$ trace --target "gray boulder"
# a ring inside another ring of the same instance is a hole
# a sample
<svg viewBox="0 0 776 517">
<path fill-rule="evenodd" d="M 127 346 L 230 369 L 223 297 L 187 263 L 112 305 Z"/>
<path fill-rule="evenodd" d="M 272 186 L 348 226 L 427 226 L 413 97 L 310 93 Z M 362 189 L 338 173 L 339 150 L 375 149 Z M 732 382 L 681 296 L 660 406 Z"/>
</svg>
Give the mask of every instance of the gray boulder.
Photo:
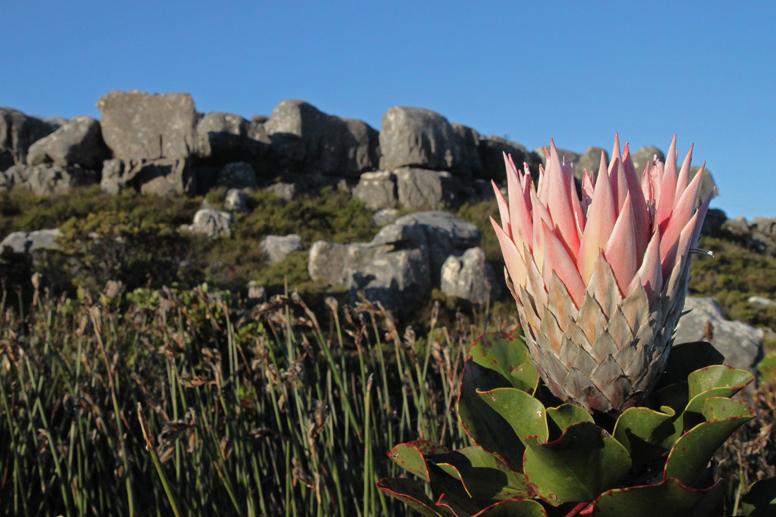
<svg viewBox="0 0 776 517">
<path fill-rule="evenodd" d="M 472 128 L 461 124 L 451 123 L 452 128 L 457 135 L 459 139 L 462 152 L 463 163 L 462 170 L 467 171 L 476 176 L 481 176 L 483 172 L 483 167 L 479 152 L 480 142 L 480 136 L 478 132 Z"/>
<path fill-rule="evenodd" d="M 98 101 L 97 107 L 101 112 L 102 135 L 106 144 L 113 152 L 115 158 L 129 160 L 186 159 L 196 151 L 198 141 L 197 132 L 197 124 L 199 117 L 193 100 L 189 94 L 181 93 L 153 94 L 133 90 L 129 92 L 114 91 L 109 93 Z"/>
<path fill-rule="evenodd" d="M 231 237 L 231 232 L 230 228 L 234 221 L 234 215 L 228 212 L 224 212 L 209 208 L 204 208 L 196 211 L 192 225 L 182 225 L 181 230 L 207 235 L 209 237 Z"/>
<path fill-rule="evenodd" d="M 283 236 L 275 236 L 271 235 L 264 238 L 260 244 L 260 248 L 267 256 L 268 262 L 275 263 L 284 259 L 288 254 L 296 251 L 300 251 L 304 249 L 300 236 L 295 234 Z"/>
<path fill-rule="evenodd" d="M 382 127 L 379 138 L 382 156 L 380 162 L 380 170 L 393 170 L 402 167 L 416 167 L 434 170 L 443 170 L 469 173 L 464 168 L 464 151 L 462 147 L 462 140 L 445 117 L 428 109 L 398 106 L 389 109 L 382 117 Z"/>
<path fill-rule="evenodd" d="M 294 199 L 298 195 L 298 191 L 297 187 L 295 183 L 279 182 L 269 186 L 266 190 L 270 193 L 287 202 L 289 202 Z"/>
<path fill-rule="evenodd" d="M 373 224 L 380 227 L 385 226 L 394 222 L 398 217 L 399 211 L 394 208 L 385 208 L 380 210 L 379 210 L 373 214 L 372 219 Z"/>
<path fill-rule="evenodd" d="M 483 168 L 483 173 L 482 178 L 489 180 L 493 179 L 498 182 L 502 183 L 506 181 L 506 169 L 504 161 L 504 153 L 511 156 L 517 168 L 523 170 L 523 162 L 528 163 L 531 168 L 535 169 L 535 174 L 538 174 L 538 164 L 540 160 L 536 153 L 531 153 L 522 145 L 505 139 L 493 136 L 481 136 L 480 141 L 479 152 Z"/>
<path fill-rule="evenodd" d="M 231 188 L 227 192 L 225 198 L 225 204 L 228 211 L 244 213 L 249 211 L 247 205 L 247 201 L 245 193 L 238 189 Z"/>
<path fill-rule="evenodd" d="M 76 166 L 65 166 L 49 163 L 28 166 L 21 164 L 15 165 L 4 172 L 7 183 L 7 187 L 24 188 L 32 191 L 39 195 L 64 194 L 74 187 L 93 185 L 99 183 L 99 177 L 97 172 Z"/>
<path fill-rule="evenodd" d="M 255 172 L 253 168 L 249 163 L 242 162 L 228 163 L 221 169 L 216 182 L 216 186 L 221 187 L 225 187 L 229 189 L 240 189 L 247 188 L 254 189 L 258 186 Z"/>
<path fill-rule="evenodd" d="M 49 117 L 42 120 L 48 124 L 53 131 L 55 131 L 68 122 L 67 118 L 59 117 Z"/>
<path fill-rule="evenodd" d="M 294 172 L 333 174 L 342 174 L 356 178 L 363 172 L 377 169 L 379 155 L 378 132 L 362 121 L 351 119 L 343 119 L 323 113 L 311 104 L 297 100 L 288 100 L 282 102 L 275 107 L 269 119 L 264 125 L 268 137 L 272 144 L 272 152 L 287 169 Z"/>
<path fill-rule="evenodd" d="M 103 161 L 110 158 L 111 152 L 103 141 L 100 122 L 89 116 L 77 116 L 50 134 L 31 145 L 28 151 L 27 163 L 31 165 L 37 165 L 45 163 L 51 163 L 62 166 L 77 165 L 89 170 L 98 170 L 102 167 Z"/>
<path fill-rule="evenodd" d="M 363 202 L 368 210 L 378 210 L 386 208 L 396 208 L 398 201 L 396 187 L 396 177 L 392 172 L 382 171 L 376 172 L 367 172 L 362 174 L 358 185 L 354 188 L 352 193 L 353 197 Z"/>
<path fill-rule="evenodd" d="M 0 171 L 4 171 L 13 165 L 26 163 L 28 150 L 33 143 L 53 132 L 52 126 L 37 118 L 26 115 L 20 111 L 0 106 Z"/>
<path fill-rule="evenodd" d="M 756 364 L 763 358 L 763 349 L 764 333 L 762 329 L 757 329 L 741 322 L 726 319 L 722 310 L 713 298 L 697 298 L 688 296 L 685 301 L 684 311 L 691 311 L 680 318 L 676 331 L 674 343 L 678 344 L 703 340 L 708 342 L 708 333 L 712 335 L 711 343 L 725 358 L 724 364 L 750 372 L 757 376 Z M 750 385 L 747 391 L 751 394 L 753 389 Z"/>
<path fill-rule="evenodd" d="M 164 196 L 170 195 L 193 194 L 196 190 L 197 177 L 185 158 L 177 159 L 135 160 L 112 159 L 105 161 L 102 172 L 101 189 L 107 193 L 116 194 L 128 189 L 133 189 L 139 192 Z"/>
<path fill-rule="evenodd" d="M 31 253 L 36 250 L 55 249 L 60 249 L 60 246 L 56 243 L 56 239 L 63 235 L 59 229 L 45 229 L 31 232 L 14 232 L 5 237 L 0 244 L 0 250 L 7 246 L 12 248 L 16 253 Z"/>
<path fill-rule="evenodd" d="M 776 218 L 755 217 L 749 225 L 750 229 L 762 232 L 769 235 L 776 237 Z"/>
<path fill-rule="evenodd" d="M 261 124 L 255 124 L 238 115 L 220 112 L 211 112 L 204 115 L 197 124 L 197 154 L 200 159 L 212 163 L 222 164 L 241 161 L 252 161 L 255 157 L 265 154 L 268 150 L 270 142 Z"/>
<path fill-rule="evenodd" d="M 479 305 L 484 305 L 491 301 L 495 301 L 502 293 L 492 268 L 486 259 L 484 251 L 478 247 L 468 249 L 460 258 L 452 254 L 444 263 L 441 270 L 441 289 L 446 295 L 456 297 L 470 304 Z"/>
<path fill-rule="evenodd" d="M 436 171 L 414 168 L 401 168 L 394 171 L 396 179 L 398 198 L 398 202 L 401 207 L 411 210 L 432 209 L 436 208 L 442 203 L 451 201 L 454 197 L 455 186 L 452 175 L 446 171 Z"/>
<path fill-rule="evenodd" d="M 747 299 L 748 303 L 758 306 L 765 307 L 776 307 L 776 301 L 767 298 L 756 296 L 752 296 Z"/>
</svg>

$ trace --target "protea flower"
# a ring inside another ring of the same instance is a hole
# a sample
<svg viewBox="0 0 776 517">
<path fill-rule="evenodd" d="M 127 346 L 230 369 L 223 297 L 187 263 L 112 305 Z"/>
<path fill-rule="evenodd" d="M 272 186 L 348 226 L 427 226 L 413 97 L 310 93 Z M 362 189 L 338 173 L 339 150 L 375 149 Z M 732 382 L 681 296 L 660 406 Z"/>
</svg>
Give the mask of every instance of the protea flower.
<svg viewBox="0 0 776 517">
<path fill-rule="evenodd" d="M 616 414 L 636 404 L 653 386 L 664 367 L 671 346 L 674 330 L 683 308 L 693 250 L 696 246 L 711 196 L 695 209 L 702 170 L 690 181 L 691 148 L 678 171 L 675 136 L 664 164 L 657 160 L 648 165 L 639 181 L 626 143 L 623 155 L 616 136 L 610 165 L 603 154 L 597 178 L 585 170 L 580 200 L 575 187 L 572 163 L 559 158 L 554 142 L 547 153 L 547 169 L 541 169 L 537 187 L 530 180 L 530 175 L 517 170 L 511 158 L 505 156 L 508 182 L 508 203 L 495 186 L 502 226 L 491 219 L 505 259 L 507 282 L 516 302 L 533 362 L 547 386 L 560 400 L 573 402 L 587 409 Z"/>
</svg>

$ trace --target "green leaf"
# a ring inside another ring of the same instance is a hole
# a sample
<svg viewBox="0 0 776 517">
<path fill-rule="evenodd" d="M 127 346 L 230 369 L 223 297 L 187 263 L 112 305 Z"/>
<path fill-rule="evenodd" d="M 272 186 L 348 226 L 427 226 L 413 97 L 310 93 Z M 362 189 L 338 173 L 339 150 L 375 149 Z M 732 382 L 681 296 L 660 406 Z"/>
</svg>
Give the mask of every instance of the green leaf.
<svg viewBox="0 0 776 517">
<path fill-rule="evenodd" d="M 547 513 L 541 504 L 537 501 L 525 499 L 516 499 L 514 500 L 502 501 L 486 508 L 474 517 L 547 517 Z"/>
<path fill-rule="evenodd" d="M 566 403 L 554 408 L 547 408 L 547 414 L 548 418 L 547 422 L 549 430 L 549 439 L 554 440 L 561 436 L 564 431 L 569 427 L 574 424 L 582 422 L 594 422 L 592 416 L 586 411 L 580 407 L 570 403 Z"/>
<path fill-rule="evenodd" d="M 472 359 L 478 364 L 501 374 L 515 388 L 527 391 L 535 389 L 538 375 L 533 367 L 527 347 L 522 338 L 522 332 L 511 335 L 504 333 L 483 334 L 471 348 L 470 354 Z M 518 375 L 513 375 L 514 371 L 518 371 Z"/>
<path fill-rule="evenodd" d="M 741 499 L 743 512 L 744 515 L 756 517 L 771 517 L 776 516 L 776 478 L 771 477 L 758 481 L 749 486 L 746 493 Z"/>
<path fill-rule="evenodd" d="M 458 413 L 461 424 L 468 435 L 476 444 L 489 451 L 498 453 L 506 459 L 510 467 L 516 470 L 521 470 L 524 447 L 516 437 L 509 423 L 497 411 L 492 408 L 477 394 L 477 390 L 487 391 L 494 389 L 511 387 L 510 383 L 501 375 L 469 359 L 465 364 L 462 376 L 458 406 Z"/>
<path fill-rule="evenodd" d="M 695 371 L 709 366 L 722 364 L 724 360 L 724 356 L 719 352 L 708 342 L 699 341 L 675 345 L 672 347 L 663 373 L 659 379 L 655 389 L 657 391 L 667 386 L 681 382 L 685 382 L 690 374 Z"/>
<path fill-rule="evenodd" d="M 512 383 L 514 387 L 532 394 L 536 391 L 540 378 L 537 371 L 531 362 L 523 363 L 513 370 L 511 374 L 512 378 Z"/>
<path fill-rule="evenodd" d="M 690 400 L 702 393 L 709 390 L 720 388 L 728 389 L 729 394 L 723 395 L 729 397 L 735 394 L 753 381 L 753 376 L 749 372 L 724 365 L 717 365 L 700 369 L 693 372 L 688 376 L 689 394 Z"/>
<path fill-rule="evenodd" d="M 548 430 L 545 407 L 536 399 L 522 390 L 511 388 L 499 388 L 488 391 L 477 390 L 478 396 L 507 421 L 514 433 L 525 446 L 526 437 L 535 436 L 542 442 L 548 441 Z"/>
<path fill-rule="evenodd" d="M 715 452 L 735 430 L 754 417 L 754 411 L 746 404 L 736 400 L 720 397 L 715 397 L 704 400 L 702 413 L 706 421 L 694 427 L 677 440 L 668 457 L 663 476 L 677 479 L 687 486 L 694 486 L 699 480 Z"/>
<path fill-rule="evenodd" d="M 428 473 L 424 456 L 449 452 L 447 448 L 432 442 L 421 440 L 396 445 L 388 454 L 388 457 L 404 469 L 428 482 L 429 480 Z"/>
<path fill-rule="evenodd" d="M 511 469 L 495 454 L 486 451 L 480 447 L 474 446 L 447 453 L 428 457 L 428 461 L 432 462 L 450 474 L 453 473 L 445 467 L 454 468 L 468 495 L 476 501 L 479 506 L 484 507 L 500 501 L 529 496 L 531 491 L 524 474 Z"/>
<path fill-rule="evenodd" d="M 618 419 L 614 429 L 613 436 L 629 453 L 635 466 L 640 466 L 658 458 L 670 450 L 678 436 L 674 424 L 675 411 L 669 407 L 664 406 L 665 412 L 659 412 L 643 407 L 636 407 L 626 410 Z"/>
<path fill-rule="evenodd" d="M 652 517 L 656 516 L 665 517 L 716 517 L 720 515 L 724 496 L 724 487 L 721 480 L 708 489 L 699 490 L 683 486 L 679 481 L 672 479 L 666 479 L 659 484 L 611 490 L 601 495 L 593 504 L 594 508 L 593 513 L 596 517 Z"/>
<path fill-rule="evenodd" d="M 715 366 L 693 372 L 688 379 L 690 400 L 684 412 L 683 419 L 684 429 L 689 430 L 705 420 L 701 410 L 706 400 L 713 397 L 731 397 L 753 381 L 753 376 L 748 372 L 727 366 Z"/>
<path fill-rule="evenodd" d="M 461 480 L 460 473 L 456 468 L 449 465 L 444 465 L 438 466 L 430 462 L 428 466 L 431 489 L 434 498 L 437 502 L 436 507 L 446 507 L 453 511 L 456 516 L 461 517 L 478 513 L 481 508 L 474 499 L 469 496 Z"/>
<path fill-rule="evenodd" d="M 404 478 L 383 478 L 376 484 L 377 488 L 383 491 L 389 495 L 404 502 L 406 505 L 427 517 L 441 517 L 448 514 L 443 514 L 436 510 L 436 506 L 428 497 L 425 493 L 422 487 L 417 481 Z"/>
<path fill-rule="evenodd" d="M 631 460 L 626 449 L 604 430 L 589 422 L 583 422 L 570 426 L 558 440 L 542 444 L 536 437 L 527 438 L 524 466 L 524 471 L 530 483 L 535 486 L 539 495 L 553 506 L 567 502 L 591 501 L 604 491 L 618 485 L 631 467 Z"/>
</svg>

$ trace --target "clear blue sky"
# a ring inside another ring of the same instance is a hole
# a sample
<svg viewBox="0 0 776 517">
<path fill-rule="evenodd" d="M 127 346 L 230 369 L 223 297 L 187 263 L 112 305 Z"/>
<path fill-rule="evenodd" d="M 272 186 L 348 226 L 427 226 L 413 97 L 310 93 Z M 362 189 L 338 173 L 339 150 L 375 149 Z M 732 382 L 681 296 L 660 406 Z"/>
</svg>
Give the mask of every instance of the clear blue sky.
<svg viewBox="0 0 776 517">
<path fill-rule="evenodd" d="M 665 150 L 676 132 L 681 155 L 695 142 L 695 165 L 705 160 L 723 194 L 712 203 L 732 217 L 776 216 L 776 170 L 772 156 L 776 146 L 776 1 L 635 2 L 405 1 L 283 1 L 263 2 L 164 1 L 54 2 L 5 0 L 0 8 L 0 103 L 37 116 L 99 115 L 94 104 L 108 91 L 137 89 L 157 93 L 180 91 L 191 93 L 200 111 L 225 111 L 244 115 L 269 114 L 280 100 L 304 99 L 327 113 L 362 119 L 379 129 L 382 114 L 395 104 L 428 108 L 486 134 L 505 136 L 533 149 L 554 138 L 559 147 L 581 152 L 589 146 L 611 147 L 615 131 L 635 149 L 653 144 Z"/>
</svg>

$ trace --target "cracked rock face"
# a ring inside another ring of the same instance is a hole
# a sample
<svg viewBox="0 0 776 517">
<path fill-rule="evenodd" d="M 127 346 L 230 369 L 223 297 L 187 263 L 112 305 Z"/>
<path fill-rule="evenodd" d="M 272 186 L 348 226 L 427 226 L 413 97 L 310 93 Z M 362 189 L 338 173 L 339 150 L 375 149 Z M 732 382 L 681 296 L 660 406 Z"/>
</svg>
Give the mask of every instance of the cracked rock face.
<svg viewBox="0 0 776 517">
<path fill-rule="evenodd" d="M 25 164 L 30 145 L 53 132 L 54 128 L 49 124 L 35 117 L 28 116 L 20 111 L 9 108 L 0 107 L 0 171 L 3 171 L 16 164 Z"/>
<path fill-rule="evenodd" d="M 29 165 L 37 165 L 47 163 L 51 163 L 62 166 L 76 165 L 86 169 L 95 170 L 100 170 L 104 160 L 111 158 L 111 152 L 103 140 L 100 122 L 89 116 L 78 116 L 67 122 L 49 135 L 37 141 L 29 148 L 27 160 Z"/>
<path fill-rule="evenodd" d="M 192 96 L 184 93 L 150 94 L 134 90 L 129 92 L 114 91 L 109 93 L 97 102 L 97 107 L 101 112 L 102 134 L 105 142 L 116 158 L 128 160 L 185 159 L 196 152 L 197 144 L 197 123 L 199 119 Z"/>
</svg>

